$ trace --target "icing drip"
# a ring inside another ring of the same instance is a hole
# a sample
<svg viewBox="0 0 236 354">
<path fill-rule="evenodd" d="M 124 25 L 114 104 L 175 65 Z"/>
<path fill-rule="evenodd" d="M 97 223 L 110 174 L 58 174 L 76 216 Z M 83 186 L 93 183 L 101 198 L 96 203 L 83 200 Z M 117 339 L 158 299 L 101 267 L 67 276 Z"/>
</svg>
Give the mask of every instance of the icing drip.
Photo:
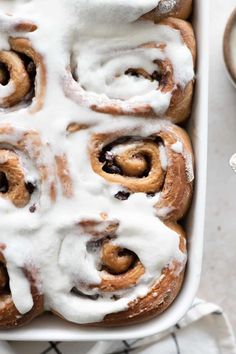
<svg viewBox="0 0 236 354">
<path fill-rule="evenodd" d="M 8 266 L 7 266 L 10 282 L 10 287 L 13 300 L 18 310 L 21 314 L 24 314 L 30 311 L 33 306 L 33 301 L 30 289 L 29 283 L 23 273 L 20 269 L 14 266 L 12 266 L 8 261 Z"/>
</svg>

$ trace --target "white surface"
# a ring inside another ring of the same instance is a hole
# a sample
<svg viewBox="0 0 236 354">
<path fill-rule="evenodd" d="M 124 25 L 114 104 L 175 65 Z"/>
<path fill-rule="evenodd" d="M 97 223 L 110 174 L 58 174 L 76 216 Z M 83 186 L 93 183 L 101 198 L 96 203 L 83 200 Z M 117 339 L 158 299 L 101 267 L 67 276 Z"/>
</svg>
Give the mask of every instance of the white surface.
<svg viewBox="0 0 236 354">
<path fill-rule="evenodd" d="M 203 272 L 199 295 L 209 301 L 213 301 L 221 305 L 229 316 L 234 328 L 236 328 L 236 314 L 235 305 L 236 283 L 236 198 L 235 190 L 236 184 L 236 176 L 230 168 L 228 162 L 231 155 L 236 152 L 236 91 L 228 80 L 224 72 L 222 50 L 222 39 L 224 27 L 228 16 L 236 5 L 235 0 L 225 0 L 222 7 L 222 0 L 211 0 L 210 73 L 209 130 L 208 173 L 206 228 Z"/>
<path fill-rule="evenodd" d="M 206 0 L 195 1 L 196 6 L 194 14 L 195 28 L 198 40 L 198 64 L 197 81 L 193 114 L 190 123 L 190 130 L 195 150 L 196 164 L 196 177 L 195 194 L 192 212 L 190 216 L 187 230 L 189 243 L 189 257 L 188 268 L 183 288 L 175 303 L 162 315 L 153 320 L 140 325 L 129 327 L 124 327 L 117 329 L 107 329 L 87 327 L 81 327 L 71 324 L 67 324 L 61 320 L 57 320 L 51 316 L 44 321 L 43 319 L 38 319 L 28 326 L 14 331 L 0 332 L 0 339 L 23 340 L 107 340 L 143 337 L 165 330 L 176 323 L 186 312 L 192 303 L 196 293 L 200 277 L 200 273 L 202 253 L 202 247 L 205 205 L 205 194 L 207 146 L 207 118 L 208 60 L 208 12 Z"/>
</svg>

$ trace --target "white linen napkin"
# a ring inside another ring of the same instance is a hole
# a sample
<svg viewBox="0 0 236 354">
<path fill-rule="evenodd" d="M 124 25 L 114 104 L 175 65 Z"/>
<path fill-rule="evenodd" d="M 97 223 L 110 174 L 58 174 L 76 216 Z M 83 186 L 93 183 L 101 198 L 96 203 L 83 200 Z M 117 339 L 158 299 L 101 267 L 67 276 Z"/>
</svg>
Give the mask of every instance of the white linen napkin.
<svg viewBox="0 0 236 354">
<path fill-rule="evenodd" d="M 169 354 L 236 354 L 236 343 L 232 329 L 227 317 L 220 307 L 211 303 L 196 299 L 194 303 L 188 312 L 175 326 L 164 332 L 144 339 L 112 342 L 99 342 L 95 343 L 89 342 L 72 343 L 56 342 L 38 343 L 22 342 L 6 343 L 1 341 L 0 348 L 0 354 L 81 354 Z"/>
</svg>

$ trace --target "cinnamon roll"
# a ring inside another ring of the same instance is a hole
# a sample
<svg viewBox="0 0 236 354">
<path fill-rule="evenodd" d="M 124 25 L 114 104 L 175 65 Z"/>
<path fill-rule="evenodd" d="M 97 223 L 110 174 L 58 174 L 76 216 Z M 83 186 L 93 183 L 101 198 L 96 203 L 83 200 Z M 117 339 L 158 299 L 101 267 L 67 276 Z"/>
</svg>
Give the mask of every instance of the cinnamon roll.
<svg viewBox="0 0 236 354">
<path fill-rule="evenodd" d="M 24 325 L 31 321 L 34 318 L 40 315 L 43 311 L 43 297 L 38 288 L 37 283 L 37 274 L 36 270 L 33 270 L 32 266 L 27 265 L 23 268 L 14 268 L 11 264 L 10 269 L 10 273 L 8 269 L 8 265 L 4 257 L 2 252 L 5 248 L 5 246 L 1 244 L 0 261 L 0 329 L 4 329 L 15 328 L 19 326 Z M 10 285 L 17 273 L 21 277 L 22 281 L 18 282 L 18 286 L 23 287 L 19 291 L 23 296 L 29 297 L 30 306 L 28 308 L 28 302 L 24 303 L 25 299 L 21 299 L 20 303 L 15 304 L 15 294 L 12 294 Z M 29 281 L 30 285 L 30 289 L 23 294 L 24 280 Z"/>
<path fill-rule="evenodd" d="M 71 69 L 64 78 L 65 94 L 80 105 L 88 107 L 95 111 L 115 115 L 127 115 L 161 117 L 165 116 L 173 122 L 179 123 L 185 120 L 190 115 L 193 91 L 194 77 L 194 65 L 196 53 L 195 39 L 191 25 L 184 21 L 173 18 L 167 18 L 157 25 L 147 24 L 142 26 L 138 23 L 134 25 L 132 36 L 121 29 L 120 34 L 117 38 L 93 39 L 81 39 L 78 43 L 72 60 Z"/>
<path fill-rule="evenodd" d="M 11 49 L 8 51 L 4 50 L 0 51 L 0 108 L 13 108 L 21 103 L 28 105 L 31 104 L 30 112 L 33 113 L 41 109 L 43 105 L 46 87 L 46 69 L 41 55 L 35 51 L 29 39 L 21 38 L 14 38 L 10 37 L 9 42 Z"/>
<path fill-rule="evenodd" d="M 115 132 L 101 133 L 93 135 L 90 147 L 90 154 L 92 167 L 94 171 L 110 183 L 123 187 L 123 191 L 118 192 L 115 197 L 122 200 L 126 200 L 131 193 L 145 193 L 149 196 L 154 196 L 156 213 L 161 219 L 175 221 L 183 218 L 190 205 L 193 187 L 193 155 L 190 141 L 188 136 L 184 130 L 174 125 L 165 124 L 159 127 L 157 131 L 148 136 L 140 136 L 140 130 L 136 129 L 130 131 L 127 129 Z"/>
<path fill-rule="evenodd" d="M 126 323 L 135 323 L 149 319 L 162 313 L 173 302 L 180 290 L 182 283 L 184 274 L 186 255 L 186 245 L 184 232 L 181 228 L 175 224 L 167 225 L 179 235 L 179 249 L 183 257 L 182 261 L 173 260 L 173 261 L 163 267 L 160 278 L 151 286 L 147 295 L 139 298 L 129 304 L 128 310 L 117 313 L 110 314 L 105 317 L 103 321 L 104 325 L 119 325 Z M 101 287 L 107 291 L 111 291 L 113 283 L 120 288 L 129 288 L 138 283 L 146 271 L 144 267 L 139 261 L 135 260 L 134 255 L 116 245 L 114 253 L 114 246 L 105 243 L 102 250 L 102 261 L 106 268 L 112 261 L 112 265 L 109 269 L 108 274 L 104 273 Z M 120 259 L 122 259 L 122 263 L 126 263 L 123 269 L 120 266 Z M 125 258 L 125 262 L 122 258 Z M 110 288 L 108 287 L 112 284 Z"/>
<path fill-rule="evenodd" d="M 32 196 L 36 196 L 40 192 L 50 196 L 50 200 L 55 200 L 56 196 L 55 185 L 55 174 L 53 168 L 42 163 L 42 143 L 39 134 L 34 130 L 29 131 L 15 128 L 9 125 L 2 125 L 0 128 L 0 197 L 9 200 L 16 208 L 24 208 L 31 202 Z"/>
<path fill-rule="evenodd" d="M 117 220 L 98 221 L 94 220 L 83 220 L 65 236 L 59 254 L 59 266 L 65 277 L 69 277 L 69 282 L 55 290 L 54 298 L 49 299 L 50 309 L 56 314 L 68 320 L 79 323 L 93 323 L 101 325 L 115 325 L 128 324 L 142 321 L 162 313 L 173 301 L 177 295 L 182 284 L 186 260 L 186 245 L 184 231 L 175 223 L 163 224 L 156 218 L 155 226 L 158 226 L 159 232 L 147 233 L 145 239 L 139 230 L 135 227 L 135 234 L 127 235 L 131 227 L 134 231 L 132 214 L 131 219 L 126 221 L 125 230 Z M 151 249 L 154 256 L 150 258 L 149 249 Z"/>
</svg>

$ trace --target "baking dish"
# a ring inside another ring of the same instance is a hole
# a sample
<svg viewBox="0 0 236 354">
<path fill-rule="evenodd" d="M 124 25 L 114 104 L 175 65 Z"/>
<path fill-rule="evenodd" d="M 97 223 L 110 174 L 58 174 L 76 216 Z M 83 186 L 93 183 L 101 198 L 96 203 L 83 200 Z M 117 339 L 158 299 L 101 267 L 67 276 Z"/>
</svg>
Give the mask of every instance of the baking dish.
<svg viewBox="0 0 236 354">
<path fill-rule="evenodd" d="M 197 39 L 198 45 L 197 82 L 195 92 L 195 97 L 192 116 L 188 124 L 187 128 L 192 139 L 195 152 L 196 164 L 196 179 L 194 199 L 191 209 L 186 222 L 186 227 L 188 238 L 189 259 L 187 270 L 183 287 L 178 297 L 171 307 L 160 316 L 144 323 L 127 327 L 115 328 L 98 328 L 90 326 L 83 326 L 75 325 L 59 319 L 51 315 L 44 315 L 34 321 L 27 326 L 13 330 L 7 331 L 0 331 L 0 340 L 35 341 L 46 341 L 50 340 L 55 341 L 85 341 L 130 339 L 140 337 L 145 337 L 165 330 L 176 323 L 186 312 L 193 302 L 199 283 L 200 278 L 203 246 L 205 203 L 206 177 L 207 161 L 208 91 L 208 10 L 209 3 L 205 0 L 195 0 L 194 17 L 193 22 Z"/>
</svg>

